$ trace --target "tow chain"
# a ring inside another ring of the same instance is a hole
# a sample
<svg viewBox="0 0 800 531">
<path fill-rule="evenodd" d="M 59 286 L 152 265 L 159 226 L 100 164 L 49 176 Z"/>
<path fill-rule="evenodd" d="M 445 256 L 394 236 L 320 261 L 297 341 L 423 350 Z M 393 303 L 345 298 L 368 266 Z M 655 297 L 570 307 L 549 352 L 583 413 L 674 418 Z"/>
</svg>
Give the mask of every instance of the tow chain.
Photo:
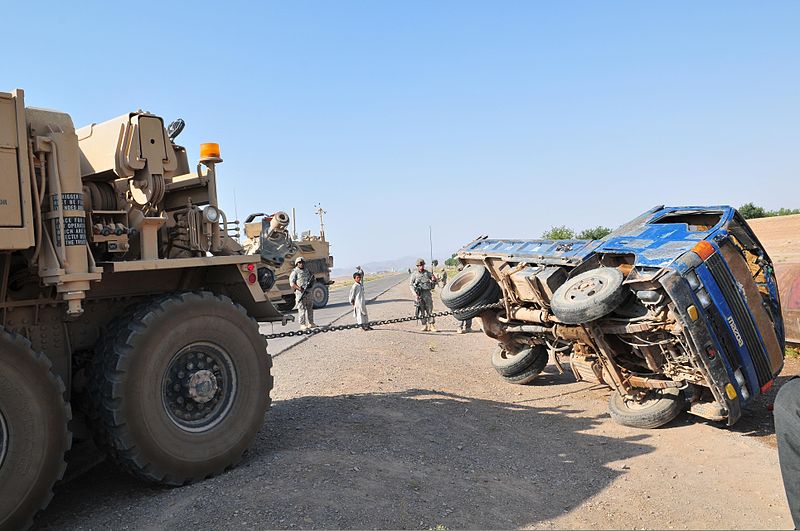
<svg viewBox="0 0 800 531">
<path fill-rule="evenodd" d="M 283 332 L 267 335 L 263 335 L 267 340 L 318 334 L 351 329 L 361 328 L 365 326 L 377 326 L 412 321 L 421 319 L 421 317 L 415 316 L 369 321 L 364 324 L 350 324 L 342 325 L 324 326 L 302 330 Z M 451 315 L 462 314 L 474 311 L 481 311 L 494 308 L 499 308 L 504 307 L 500 301 L 495 303 L 485 304 L 450 311 L 434 312 L 425 316 L 426 318 L 433 317 L 442 317 Z"/>
</svg>

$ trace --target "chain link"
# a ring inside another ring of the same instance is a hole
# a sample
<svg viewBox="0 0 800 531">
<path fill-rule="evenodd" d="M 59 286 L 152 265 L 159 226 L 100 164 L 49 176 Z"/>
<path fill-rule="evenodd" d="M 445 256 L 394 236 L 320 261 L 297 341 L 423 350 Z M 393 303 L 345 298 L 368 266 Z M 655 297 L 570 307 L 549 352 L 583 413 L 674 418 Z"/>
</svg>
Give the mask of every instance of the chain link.
<svg viewBox="0 0 800 531">
<path fill-rule="evenodd" d="M 282 332 L 263 336 L 268 340 L 318 334 L 360 328 L 364 326 L 379 326 L 406 322 L 421 319 L 421 316 L 414 316 L 370 321 L 364 324 L 353 324 L 326 326 L 294 331 Z M 502 302 L 497 302 L 469 307 L 450 311 L 434 312 L 424 317 L 442 317 L 451 315 L 462 314 L 475 311 L 481 311 L 494 308 L 502 308 Z"/>
</svg>

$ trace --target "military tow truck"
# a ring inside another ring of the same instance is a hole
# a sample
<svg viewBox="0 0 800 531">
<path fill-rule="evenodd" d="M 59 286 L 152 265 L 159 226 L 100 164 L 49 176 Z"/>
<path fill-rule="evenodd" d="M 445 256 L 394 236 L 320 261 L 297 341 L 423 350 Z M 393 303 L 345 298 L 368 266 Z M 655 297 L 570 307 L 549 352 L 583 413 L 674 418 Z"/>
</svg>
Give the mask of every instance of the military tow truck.
<svg viewBox="0 0 800 531">
<path fill-rule="evenodd" d="M 73 438 L 92 437 L 99 448 L 131 474 L 148 481 L 177 486 L 218 474 L 239 461 L 263 425 L 272 387 L 271 360 L 257 322 L 286 321 L 259 287 L 256 270 L 264 265 L 263 258 L 247 255 L 227 231 L 234 230 L 217 201 L 217 165 L 222 162 L 218 144 L 202 144 L 195 172 L 190 169 L 187 150 L 174 142 L 184 125 L 179 119 L 166 128 L 161 117 L 141 110 L 75 130 L 69 114 L 25 106 L 23 90 L 0 94 L 0 415 L 0 529 L 26 527 L 51 498 L 53 485 L 62 477 Z M 268 243 L 279 250 L 292 242 L 286 230 L 276 226 Z"/>
</svg>

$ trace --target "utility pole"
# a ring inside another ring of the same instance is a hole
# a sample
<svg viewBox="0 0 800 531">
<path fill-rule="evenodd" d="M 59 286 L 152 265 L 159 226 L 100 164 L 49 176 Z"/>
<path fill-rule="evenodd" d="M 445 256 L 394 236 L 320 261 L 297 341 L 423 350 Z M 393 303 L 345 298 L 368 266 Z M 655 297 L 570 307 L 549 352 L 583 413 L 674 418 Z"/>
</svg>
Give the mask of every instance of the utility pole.
<svg viewBox="0 0 800 531">
<path fill-rule="evenodd" d="M 432 228 L 430 224 L 429 226 L 429 233 L 430 253 L 430 260 L 431 268 L 433 268 L 433 261 L 432 240 Z"/>
<path fill-rule="evenodd" d="M 324 241 L 325 240 L 324 225 L 323 215 L 327 213 L 326 211 L 322 209 L 321 204 L 315 204 L 316 210 L 315 212 L 319 215 L 320 219 L 320 239 Z"/>
</svg>

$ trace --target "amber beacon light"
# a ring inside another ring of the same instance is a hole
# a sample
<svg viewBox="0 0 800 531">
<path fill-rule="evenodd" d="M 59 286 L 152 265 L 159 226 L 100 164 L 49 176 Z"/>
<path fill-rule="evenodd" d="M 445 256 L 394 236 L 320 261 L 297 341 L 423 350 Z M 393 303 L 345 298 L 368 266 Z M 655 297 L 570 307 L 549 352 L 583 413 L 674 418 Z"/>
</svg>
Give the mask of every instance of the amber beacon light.
<svg viewBox="0 0 800 531">
<path fill-rule="evenodd" d="M 217 159 L 221 158 L 219 144 L 217 143 L 202 143 L 200 146 L 200 159 Z"/>
</svg>

